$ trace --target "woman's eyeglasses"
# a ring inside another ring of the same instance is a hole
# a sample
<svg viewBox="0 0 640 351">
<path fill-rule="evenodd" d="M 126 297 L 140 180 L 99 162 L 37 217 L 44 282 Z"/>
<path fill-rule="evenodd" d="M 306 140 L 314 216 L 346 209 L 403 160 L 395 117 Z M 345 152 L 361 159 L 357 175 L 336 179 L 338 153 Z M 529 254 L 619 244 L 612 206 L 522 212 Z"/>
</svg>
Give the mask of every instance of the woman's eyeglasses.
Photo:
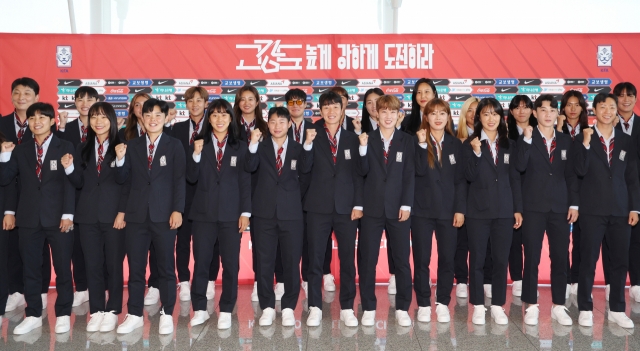
<svg viewBox="0 0 640 351">
<path fill-rule="evenodd" d="M 299 106 L 304 104 L 305 102 L 301 100 L 290 100 L 286 102 L 289 106 L 293 106 L 295 104 Z"/>
</svg>

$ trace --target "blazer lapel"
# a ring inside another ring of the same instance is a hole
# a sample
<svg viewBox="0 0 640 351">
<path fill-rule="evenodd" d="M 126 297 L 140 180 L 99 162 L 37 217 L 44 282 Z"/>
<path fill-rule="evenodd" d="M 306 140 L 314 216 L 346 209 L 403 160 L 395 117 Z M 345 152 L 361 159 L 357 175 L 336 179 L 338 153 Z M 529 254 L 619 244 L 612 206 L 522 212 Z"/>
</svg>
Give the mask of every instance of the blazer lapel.
<svg viewBox="0 0 640 351">
<path fill-rule="evenodd" d="M 203 158 L 210 164 L 213 169 L 217 171 L 217 163 L 216 152 L 214 144 L 216 139 L 212 139 L 212 140 L 209 147 L 205 146 L 204 146 L 202 154 L 203 154 Z M 228 148 L 228 146 L 225 150 L 225 152 Z"/>
<path fill-rule="evenodd" d="M 261 146 L 260 147 L 264 148 L 266 153 L 267 153 L 267 157 L 269 161 L 269 169 L 272 170 L 272 174 L 277 178 L 278 177 L 276 165 L 276 153 L 274 149 L 273 140 L 270 136 L 263 141 Z"/>
<path fill-rule="evenodd" d="M 388 158 L 386 166 L 388 171 L 388 169 L 392 163 L 396 162 L 396 161 L 397 156 L 399 151 L 400 153 L 402 141 L 404 136 L 403 135 L 400 131 L 395 131 L 393 135 L 392 140 L 389 146 L 388 154 Z"/>
<path fill-rule="evenodd" d="M 550 164 L 549 155 L 546 144 L 543 140 L 543 137 L 538 129 L 536 127 L 535 131 L 532 136 L 532 142 L 543 156 L 543 160 L 544 158 L 548 164 Z"/>
<path fill-rule="evenodd" d="M 137 151 L 141 160 L 147 160 L 148 158 L 148 154 L 147 137 L 145 136 L 143 137 L 139 137 L 139 141 L 140 145 L 137 149 Z M 148 171 L 144 172 L 143 172 L 148 180 L 149 178 L 150 180 L 150 175 L 148 169 L 148 164 L 143 161 L 143 165 L 139 165 L 144 169 Z M 157 153 L 155 153 L 154 158 L 155 160 L 155 155 L 157 155 Z M 132 169 L 133 167 L 135 165 L 132 165 Z"/>
<path fill-rule="evenodd" d="M 48 177 L 52 170 L 52 165 L 54 160 L 56 166 L 56 170 L 64 172 L 64 168 L 58 159 L 57 159 L 59 154 L 58 150 L 60 145 L 60 142 L 55 135 L 51 135 L 51 140 L 48 147 L 46 154 L 42 163 L 41 176 L 42 174 L 42 182 L 44 182 Z M 36 163 L 37 161 L 37 153 L 36 155 Z"/>
<path fill-rule="evenodd" d="M 384 151 L 384 147 L 379 129 L 372 133 L 371 137 L 369 140 L 369 144 L 368 148 L 371 148 L 367 152 L 374 156 L 375 159 L 381 164 L 382 168 L 386 171 L 386 165 L 384 161 L 384 157 L 383 153 Z"/>
<path fill-rule="evenodd" d="M 594 132 L 591 137 L 590 146 L 592 148 L 593 148 L 597 158 L 604 162 L 607 168 L 610 168 L 608 160 L 607 155 L 604 150 L 604 149 L 597 132 L 596 133 L 594 129 Z M 622 133 L 622 131 L 619 132 Z"/>
<path fill-rule="evenodd" d="M 333 155 L 331 151 L 331 147 L 329 139 L 329 135 L 325 132 L 324 128 L 318 133 L 322 135 L 318 138 L 319 140 L 319 146 L 322 152 L 328 159 L 330 164 L 331 164 L 335 166 L 333 162 Z M 336 164 L 337 163 L 339 158 L 338 153 L 336 154 L 337 160 Z"/>
<path fill-rule="evenodd" d="M 482 142 L 484 145 L 484 149 L 483 151 L 481 146 L 482 154 L 481 158 L 482 157 L 486 159 L 495 171 L 497 171 L 497 166 L 495 161 L 494 161 L 492 152 L 488 141 L 484 142 Z M 498 159 L 499 157 L 499 152 L 498 154 Z"/>
<path fill-rule="evenodd" d="M 164 166 L 161 165 L 161 160 L 164 156 L 166 162 L 166 153 L 169 142 L 167 134 L 163 133 L 161 136 L 157 146 L 157 148 L 154 152 L 154 156 L 153 157 L 151 175 L 153 179 L 161 172 L 161 167 L 165 167 L 168 166 L 173 167 L 173 165 L 169 165 L 165 164 Z"/>
</svg>

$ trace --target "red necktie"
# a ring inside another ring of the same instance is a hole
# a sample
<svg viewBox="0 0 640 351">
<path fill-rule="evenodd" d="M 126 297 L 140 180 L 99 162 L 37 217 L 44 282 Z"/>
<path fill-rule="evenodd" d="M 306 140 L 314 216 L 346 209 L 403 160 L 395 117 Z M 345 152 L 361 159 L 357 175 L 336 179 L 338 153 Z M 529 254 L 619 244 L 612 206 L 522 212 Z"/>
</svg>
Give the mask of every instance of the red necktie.
<svg viewBox="0 0 640 351">
<path fill-rule="evenodd" d="M 494 163 L 497 167 L 498 163 L 498 145 L 496 141 L 495 155 L 492 148 L 491 147 L 489 140 L 487 140 L 485 139 L 490 152 L 494 161 Z"/>
<path fill-rule="evenodd" d="M 389 144 L 388 149 L 384 147 L 384 140 L 382 140 L 383 144 L 383 153 L 385 165 L 388 163 L 388 152 L 391 146 L 392 142 L 393 141 L 389 141 Z"/>
<path fill-rule="evenodd" d="M 551 145 L 549 149 L 549 157 L 550 163 L 553 163 L 554 155 L 554 151 L 556 148 L 556 139 L 555 136 L 551 142 Z M 546 148 L 547 142 L 546 144 L 546 140 L 543 136 L 543 141 Z"/>
<path fill-rule="evenodd" d="M 337 131 L 336 134 L 333 138 L 330 132 L 326 126 L 326 124 L 324 128 L 324 129 L 328 137 L 329 142 L 333 160 L 334 166 L 337 162 Z"/>
<path fill-rule="evenodd" d="M 198 123 L 193 122 L 193 120 L 190 120 L 194 123 L 192 123 L 193 127 L 193 131 L 191 136 L 189 144 L 191 145 L 194 142 L 197 135 L 200 129 L 200 127 L 204 118 L 203 116 Z"/>
<path fill-rule="evenodd" d="M 301 132 L 302 126 L 304 123 L 304 121 L 302 121 L 297 129 L 294 122 L 293 124 L 294 136 L 296 142 L 301 143 L 302 143 L 301 136 Z"/>
<path fill-rule="evenodd" d="M 152 169 L 152 165 L 154 148 L 154 143 L 149 140 L 148 155 L 148 169 L 150 170 Z"/>
<path fill-rule="evenodd" d="M 100 176 L 101 170 L 101 163 L 102 163 L 104 159 L 103 154 L 103 143 L 99 143 L 99 145 L 97 151 L 98 155 L 97 166 L 97 170 L 98 176 Z"/>
<path fill-rule="evenodd" d="M 37 156 L 36 175 L 41 182 L 42 178 L 42 164 L 43 150 L 43 146 L 46 142 L 51 136 L 53 134 L 49 134 L 44 140 L 40 146 L 36 140 L 35 142 L 37 150 Z"/>
<path fill-rule="evenodd" d="M 629 122 L 624 122 L 625 131 L 628 131 L 630 126 Z"/>
<path fill-rule="evenodd" d="M 218 141 L 217 136 L 216 138 L 214 133 L 214 137 L 216 140 L 218 149 L 216 154 L 217 166 L 217 170 L 219 171 L 221 170 L 223 154 L 223 149 L 227 141 L 228 135 L 227 133 L 222 141 Z"/>
<path fill-rule="evenodd" d="M 251 139 L 251 133 L 252 129 L 251 128 L 255 126 L 255 124 L 256 120 L 254 119 L 251 123 L 247 124 L 243 117 L 242 121 L 245 128 L 247 141 L 247 145 L 250 145 Z"/>
<path fill-rule="evenodd" d="M 612 137 L 609 144 L 608 152 L 607 151 L 607 147 L 603 137 L 601 136 L 600 135 L 600 140 L 604 150 L 606 154 L 608 154 L 608 159 L 609 165 L 611 168 L 612 162 L 613 151 L 614 145 L 614 138 Z"/>
<path fill-rule="evenodd" d="M 26 118 L 25 121 L 22 123 L 21 124 L 19 120 L 15 114 L 14 113 L 14 118 L 19 129 L 17 135 L 17 144 L 21 144 L 23 138 L 28 124 L 28 120 Z"/>
<path fill-rule="evenodd" d="M 81 130 L 81 142 L 85 142 L 86 141 L 87 133 L 87 127 L 83 126 L 80 126 Z"/>
<path fill-rule="evenodd" d="M 432 135 L 431 138 L 434 148 L 436 149 L 438 162 L 442 165 L 441 158 L 441 150 L 440 145 L 435 139 Z"/>
<path fill-rule="evenodd" d="M 570 133 L 572 140 L 572 142 L 575 138 L 576 132 L 576 128 L 572 128 Z"/>
<path fill-rule="evenodd" d="M 277 152 L 276 166 L 277 172 L 279 177 L 280 176 L 282 172 L 282 168 L 283 164 L 282 162 L 281 155 L 283 151 L 283 147 L 280 147 Z"/>
</svg>

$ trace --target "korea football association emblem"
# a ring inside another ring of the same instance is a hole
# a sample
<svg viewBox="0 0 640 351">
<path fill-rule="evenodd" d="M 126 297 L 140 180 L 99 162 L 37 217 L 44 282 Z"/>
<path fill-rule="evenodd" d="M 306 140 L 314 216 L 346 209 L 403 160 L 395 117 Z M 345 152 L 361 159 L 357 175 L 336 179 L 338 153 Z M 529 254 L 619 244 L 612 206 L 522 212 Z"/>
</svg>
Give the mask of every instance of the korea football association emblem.
<svg viewBox="0 0 640 351">
<path fill-rule="evenodd" d="M 72 66 L 72 50 L 71 46 L 57 46 L 56 54 L 57 66 L 58 67 L 68 68 Z"/>
<path fill-rule="evenodd" d="M 610 45 L 599 45 L 598 48 L 597 54 L 598 66 L 611 67 L 612 65 L 612 46 Z"/>
</svg>

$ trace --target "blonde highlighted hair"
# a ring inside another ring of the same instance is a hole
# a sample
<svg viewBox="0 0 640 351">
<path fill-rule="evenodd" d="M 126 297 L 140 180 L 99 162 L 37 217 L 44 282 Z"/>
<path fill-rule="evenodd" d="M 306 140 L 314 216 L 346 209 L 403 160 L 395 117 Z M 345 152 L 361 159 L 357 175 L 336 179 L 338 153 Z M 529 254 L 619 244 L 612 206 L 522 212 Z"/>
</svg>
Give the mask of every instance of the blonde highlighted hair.
<svg viewBox="0 0 640 351">
<path fill-rule="evenodd" d="M 460 115 L 458 119 L 457 132 L 457 138 L 462 140 L 466 140 L 469 136 L 466 126 L 467 125 L 466 118 L 466 114 L 470 107 L 475 101 L 479 103 L 480 99 L 476 97 L 470 97 L 464 102 L 462 106 Z"/>
</svg>

